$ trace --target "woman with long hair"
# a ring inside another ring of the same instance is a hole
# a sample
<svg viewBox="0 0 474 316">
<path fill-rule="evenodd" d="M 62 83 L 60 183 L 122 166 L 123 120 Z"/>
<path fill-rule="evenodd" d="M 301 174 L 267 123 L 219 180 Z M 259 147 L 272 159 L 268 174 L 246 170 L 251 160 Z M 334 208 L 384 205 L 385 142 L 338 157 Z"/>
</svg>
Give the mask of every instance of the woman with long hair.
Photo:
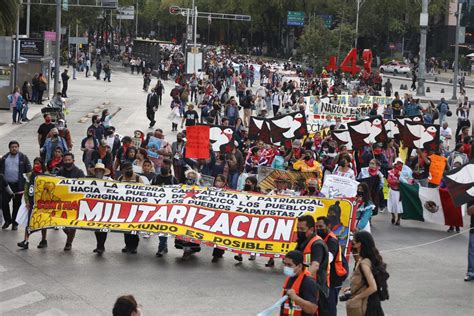
<svg viewBox="0 0 474 316">
<path fill-rule="evenodd" d="M 33 208 L 34 200 L 34 186 L 36 177 L 45 173 L 46 172 L 46 168 L 41 158 L 38 157 L 34 159 L 32 171 L 24 175 L 27 179 L 24 190 L 25 194 L 24 193 L 23 197 L 25 201 L 25 206 L 28 213 L 28 224 L 31 217 L 31 213 Z M 28 229 L 25 229 L 24 240 L 18 243 L 17 242 L 17 246 L 23 249 L 29 249 L 29 235 Z M 41 233 L 42 237 L 38 248 L 47 248 L 47 242 L 46 238 L 47 234 L 47 230 L 42 228 Z"/>
<path fill-rule="evenodd" d="M 358 252 L 358 259 L 355 268 L 350 278 L 350 299 L 347 300 L 346 309 L 348 316 L 362 316 L 366 315 L 375 316 L 383 316 L 384 314 L 381 305 L 380 298 L 378 294 L 378 286 L 375 279 L 373 271 L 386 271 L 386 266 L 378 250 L 375 245 L 374 239 L 370 233 L 365 231 L 359 231 L 354 234 L 352 244 L 353 248 Z M 345 297 L 349 296 L 347 287 L 344 291 Z"/>
<path fill-rule="evenodd" d="M 357 219 L 356 224 L 356 229 L 370 232 L 370 220 L 372 216 L 375 206 L 371 199 L 370 189 L 366 183 L 359 183 L 357 190 L 357 200 L 358 204 L 356 218 Z"/>
</svg>

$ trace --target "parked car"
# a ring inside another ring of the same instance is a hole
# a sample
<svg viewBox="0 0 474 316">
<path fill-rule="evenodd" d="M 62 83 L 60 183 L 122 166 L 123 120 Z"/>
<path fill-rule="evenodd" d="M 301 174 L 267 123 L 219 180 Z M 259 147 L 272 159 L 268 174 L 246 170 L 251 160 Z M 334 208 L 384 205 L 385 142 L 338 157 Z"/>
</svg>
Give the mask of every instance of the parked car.
<svg viewBox="0 0 474 316">
<path fill-rule="evenodd" d="M 386 73 L 384 72 L 393 73 L 408 73 L 412 72 L 410 66 L 401 62 L 396 61 L 392 61 L 382 65 L 381 65 L 379 69 L 380 73 Z"/>
</svg>

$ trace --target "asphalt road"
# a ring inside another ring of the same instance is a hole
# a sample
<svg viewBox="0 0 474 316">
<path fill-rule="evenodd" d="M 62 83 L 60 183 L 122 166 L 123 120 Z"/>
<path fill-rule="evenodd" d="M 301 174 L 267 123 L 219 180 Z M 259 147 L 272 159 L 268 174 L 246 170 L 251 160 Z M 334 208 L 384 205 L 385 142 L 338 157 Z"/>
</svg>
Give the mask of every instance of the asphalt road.
<svg viewBox="0 0 474 316">
<path fill-rule="evenodd" d="M 66 236 L 60 231 L 49 230 L 48 249 L 36 249 L 41 234 L 36 233 L 31 237 L 30 250 L 17 249 L 16 243 L 22 240 L 23 231 L 0 231 L 0 315 L 110 315 L 116 296 L 133 293 L 142 306 L 144 315 L 255 315 L 279 298 L 284 278 L 280 261 L 271 269 L 264 267 L 266 259 L 258 258 L 255 262 L 245 261 L 237 265 L 232 253 L 226 253 L 224 259 L 215 265 L 210 262 L 212 249 L 206 247 L 189 261 L 181 261 L 182 252 L 173 248 L 173 240 L 169 240 L 169 253 L 163 258 L 155 258 L 158 241 L 156 237 L 141 240 L 137 255 L 122 254 L 123 240 L 122 234 L 115 233 L 109 234 L 104 257 L 98 257 L 91 251 L 96 247 L 93 233 L 79 230 L 71 252 L 63 252 Z M 373 221 L 373 234 L 391 273 L 389 281 L 390 300 L 383 304 L 387 315 L 473 315 L 474 283 L 463 282 L 467 264 L 467 234 L 448 234 L 445 227 L 405 220 L 400 227 L 391 226 L 388 214 L 379 214 Z M 135 129 L 149 130 L 145 114 L 145 94 L 141 89 L 141 78 L 117 70 L 112 73 L 112 84 L 79 75 L 79 79 L 70 82 L 71 110 L 68 120 L 75 143 L 74 151 L 81 167 L 79 146 L 90 120 L 86 123 L 78 123 L 79 119 L 107 100 L 111 103 L 107 106 L 114 115 L 113 124 L 122 135 L 131 135 Z M 31 122 L 11 129 L 0 136 L 0 148 L 6 152 L 8 141 L 14 138 L 21 142 L 21 150 L 32 158 L 37 154 L 36 131 L 42 120 L 37 118 Z M 176 137 L 167 118 L 169 111 L 169 92 L 173 84 L 168 81 L 162 108 L 157 111 L 157 127 L 163 127 L 170 141 Z M 340 315 L 345 315 L 344 304 L 340 304 Z"/>
</svg>

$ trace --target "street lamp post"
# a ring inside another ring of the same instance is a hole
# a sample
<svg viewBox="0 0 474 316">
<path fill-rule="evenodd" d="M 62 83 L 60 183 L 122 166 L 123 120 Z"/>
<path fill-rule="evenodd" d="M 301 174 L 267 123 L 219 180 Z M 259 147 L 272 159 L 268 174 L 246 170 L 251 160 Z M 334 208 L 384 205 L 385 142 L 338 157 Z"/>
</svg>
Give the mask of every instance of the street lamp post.
<svg viewBox="0 0 474 316">
<path fill-rule="evenodd" d="M 55 64 L 54 85 L 54 93 L 52 94 L 56 94 L 59 90 L 59 86 L 60 64 L 60 57 L 61 35 L 61 0 L 56 0 L 56 35 L 55 56 Z"/>
<path fill-rule="evenodd" d="M 456 16 L 456 26 L 455 45 L 455 49 L 454 68 L 453 87 L 453 91 L 452 100 L 456 100 L 457 98 L 457 87 L 458 83 L 459 65 L 459 40 L 460 24 L 462 7 L 462 3 L 458 0 L 457 10 L 455 14 Z"/>
<path fill-rule="evenodd" d="M 426 42 L 427 38 L 428 18 L 428 4 L 429 0 L 422 0 L 422 11 L 420 14 L 420 46 L 418 66 L 418 85 L 416 95 L 419 96 L 425 96 L 425 89 L 424 85 L 425 81 L 426 65 Z"/>
<path fill-rule="evenodd" d="M 355 35 L 355 41 L 354 46 L 357 50 L 358 40 L 358 36 L 359 18 L 360 8 L 365 0 L 356 0 L 357 5 L 356 18 Z"/>
</svg>

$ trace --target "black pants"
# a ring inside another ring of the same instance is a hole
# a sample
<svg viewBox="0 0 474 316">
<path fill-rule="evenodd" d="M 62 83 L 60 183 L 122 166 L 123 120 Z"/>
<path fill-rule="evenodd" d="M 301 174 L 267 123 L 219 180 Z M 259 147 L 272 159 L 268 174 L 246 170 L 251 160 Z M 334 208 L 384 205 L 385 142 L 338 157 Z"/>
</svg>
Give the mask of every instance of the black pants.
<svg viewBox="0 0 474 316">
<path fill-rule="evenodd" d="M 273 105 L 273 115 L 276 116 L 277 116 L 280 106 L 279 105 L 277 106 L 278 105 Z"/>
<path fill-rule="evenodd" d="M 155 119 L 155 111 L 153 109 L 147 108 L 146 115 L 148 119 L 150 122 L 150 127 L 153 123 L 154 125 Z"/>
<path fill-rule="evenodd" d="M 217 248 L 214 248 L 213 251 L 212 256 L 215 257 L 222 257 L 225 252 L 225 250 Z"/>
<path fill-rule="evenodd" d="M 97 232 L 96 230 L 95 234 L 97 243 L 97 249 L 105 249 L 105 244 L 107 237 L 107 233 L 105 232 Z"/>
<path fill-rule="evenodd" d="M 327 297 L 320 291 L 319 294 L 318 308 L 319 314 L 317 315 L 322 316 L 329 316 L 330 314 L 329 302 Z"/>
<path fill-rule="evenodd" d="M 158 100 L 158 105 L 162 105 L 162 94 L 157 94 Z"/>
<path fill-rule="evenodd" d="M 136 250 L 138 246 L 139 242 L 139 237 L 138 235 L 126 234 L 128 233 L 124 234 L 125 247 L 130 250 Z"/>
<path fill-rule="evenodd" d="M 192 87 L 191 90 L 191 101 L 193 101 L 193 98 L 196 103 L 197 91 L 197 87 Z"/>
<path fill-rule="evenodd" d="M 15 223 L 16 218 L 21 202 L 23 195 L 24 194 L 21 194 L 9 195 L 5 189 L 2 193 L 2 205 L 3 215 L 5 223 Z M 15 193 L 19 191 L 18 184 L 19 183 L 9 183 L 9 185 L 11 189 Z M 11 214 L 10 211 L 10 201 L 13 200 L 13 208 Z"/>
<path fill-rule="evenodd" d="M 43 99 L 43 95 L 44 91 L 45 90 L 39 89 L 38 94 L 38 98 L 37 102 L 38 104 L 42 104 Z"/>
<path fill-rule="evenodd" d="M 462 128 L 466 126 L 469 127 L 471 125 L 469 120 L 464 120 L 458 119 L 458 122 L 455 134 L 455 139 L 459 134 Z"/>
<path fill-rule="evenodd" d="M 68 84 L 64 84 L 63 82 L 62 93 L 62 97 L 67 97 L 67 94 Z"/>
<path fill-rule="evenodd" d="M 341 287 L 331 287 L 329 291 L 328 304 L 329 302 L 329 312 L 330 316 L 337 316 L 337 310 L 338 298 Z"/>
</svg>

